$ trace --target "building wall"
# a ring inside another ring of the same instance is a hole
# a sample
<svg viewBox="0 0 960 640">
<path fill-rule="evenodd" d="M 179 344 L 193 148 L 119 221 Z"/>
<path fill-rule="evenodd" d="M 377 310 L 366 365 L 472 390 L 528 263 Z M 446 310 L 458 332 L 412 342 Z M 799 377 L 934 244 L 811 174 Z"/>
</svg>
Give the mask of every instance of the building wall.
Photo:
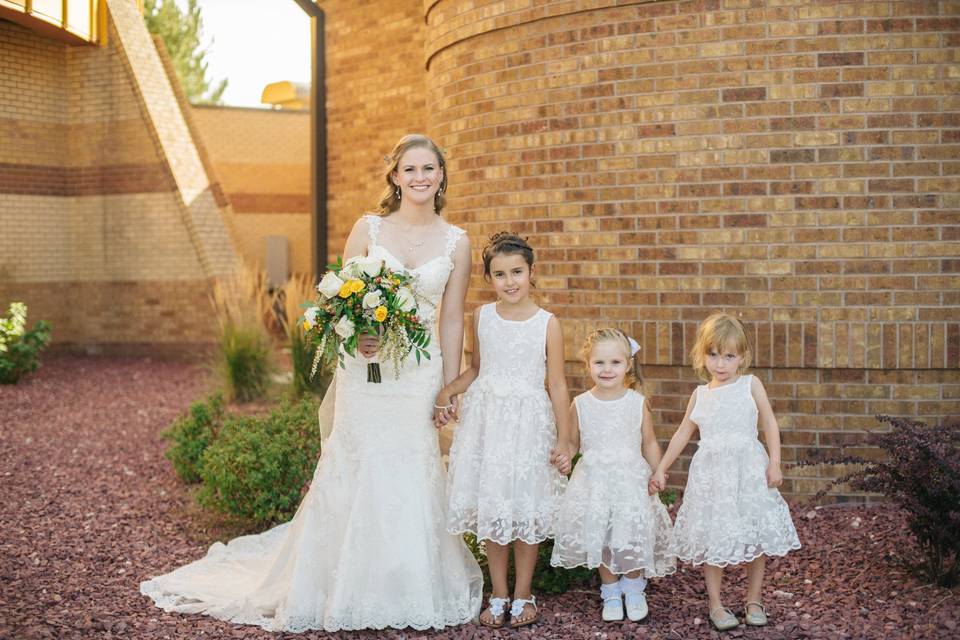
<svg viewBox="0 0 960 640">
<path fill-rule="evenodd" d="M 422 10 L 422 0 L 398 0 L 391 2 L 379 2 L 375 0 L 334 0 L 322 3 L 326 19 L 326 50 L 328 142 L 327 168 L 329 184 L 328 210 L 329 256 L 332 260 L 341 253 L 348 233 L 359 215 L 374 210 L 386 185 L 383 177 L 386 166 L 383 158 L 403 135 L 413 132 L 423 132 L 426 126 L 426 77 L 423 54 L 425 29 Z"/>
<path fill-rule="evenodd" d="M 55 343 L 128 347 L 153 343 L 184 345 L 212 340 L 214 323 L 206 297 L 209 278 L 230 272 L 234 252 L 202 175 L 195 176 L 195 150 L 173 121 L 169 81 L 148 63 L 157 58 L 136 7 L 119 3 L 109 23 L 108 46 L 70 46 L 56 42 L 16 24 L 0 20 L 0 154 L 0 305 L 17 299 L 27 302 L 31 320 L 43 318 L 53 322 Z M 148 58 L 133 65 L 130 57 Z"/>
<path fill-rule="evenodd" d="M 537 284 L 541 302 L 564 320 L 569 359 L 588 330 L 603 323 L 623 327 L 640 342 L 660 437 L 666 438 L 679 422 L 695 382 L 687 357 L 699 321 L 714 309 L 734 312 L 748 322 L 755 346 L 756 372 L 767 386 L 782 428 L 785 462 L 860 440 L 855 431 L 878 428 L 874 414 L 885 413 L 939 421 L 960 409 L 960 258 L 960 162 L 959 22 L 944 3 L 795 1 L 771 3 L 711 0 L 642 2 L 584 1 L 557 3 L 435 0 L 427 3 L 428 129 L 450 153 L 450 219 L 466 226 L 478 246 L 490 232 L 508 227 L 528 236 L 538 251 Z M 810 494 L 836 469 L 789 470 L 786 492 Z M 474 304 L 491 299 L 478 273 L 468 298 Z M 570 362 L 570 374 L 582 377 L 580 365 Z"/>
<path fill-rule="evenodd" d="M 233 212 L 231 219 L 238 250 L 248 263 L 264 269 L 266 262 L 266 236 L 281 235 L 289 239 L 290 267 L 292 272 L 311 273 L 310 206 L 310 114 L 306 111 L 274 110 L 194 105 L 190 109 L 192 119 L 209 157 L 214 172 Z"/>
</svg>

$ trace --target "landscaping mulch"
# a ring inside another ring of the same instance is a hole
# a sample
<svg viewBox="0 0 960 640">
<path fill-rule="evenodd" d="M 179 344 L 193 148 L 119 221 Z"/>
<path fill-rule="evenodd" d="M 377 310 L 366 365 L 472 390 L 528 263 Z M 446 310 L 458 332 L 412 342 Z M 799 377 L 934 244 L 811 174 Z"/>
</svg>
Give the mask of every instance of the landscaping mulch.
<svg viewBox="0 0 960 640">
<path fill-rule="evenodd" d="M 586 638 L 597 640 L 628 638 L 720 638 L 706 619 L 706 600 L 700 571 L 688 568 L 652 584 L 648 593 L 651 616 L 641 623 L 602 623 L 596 591 L 583 589 L 541 598 L 542 622 L 522 630 L 491 630 L 474 625 L 434 632 L 384 630 L 347 633 L 272 634 L 203 617 L 164 613 L 138 592 L 139 582 L 202 556 L 211 541 L 230 533 L 197 509 L 165 458 L 159 432 L 212 388 L 207 373 L 194 365 L 153 360 L 62 356 L 46 360 L 41 370 L 15 386 L 0 387 L 0 638 L 45 639 L 127 638 L 141 640 L 216 638 Z M 960 638 L 960 592 L 922 584 L 899 560 L 917 554 L 901 513 L 888 506 L 794 506 L 793 513 L 804 548 L 786 557 L 769 561 L 764 597 L 772 624 L 764 629 L 742 628 L 722 635 L 731 638 Z M 728 605 L 739 614 L 745 590 L 743 570 L 728 569 L 725 585 Z"/>
</svg>

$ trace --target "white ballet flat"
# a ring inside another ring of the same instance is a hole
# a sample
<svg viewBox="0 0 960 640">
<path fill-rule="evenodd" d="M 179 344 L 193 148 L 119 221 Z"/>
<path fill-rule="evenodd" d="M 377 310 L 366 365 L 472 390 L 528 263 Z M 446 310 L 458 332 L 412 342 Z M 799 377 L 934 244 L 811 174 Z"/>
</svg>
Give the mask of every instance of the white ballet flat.
<svg viewBox="0 0 960 640">
<path fill-rule="evenodd" d="M 644 593 L 632 593 L 626 592 L 624 595 L 627 617 L 632 621 L 636 622 L 644 619 L 649 613 L 648 605 Z"/>
<path fill-rule="evenodd" d="M 619 583 L 614 583 L 610 584 L 603 584 L 601 587 L 601 596 L 603 604 L 602 613 L 602 619 L 607 622 L 622 621 L 624 618 L 624 610 L 622 596 L 622 592 Z"/>
</svg>

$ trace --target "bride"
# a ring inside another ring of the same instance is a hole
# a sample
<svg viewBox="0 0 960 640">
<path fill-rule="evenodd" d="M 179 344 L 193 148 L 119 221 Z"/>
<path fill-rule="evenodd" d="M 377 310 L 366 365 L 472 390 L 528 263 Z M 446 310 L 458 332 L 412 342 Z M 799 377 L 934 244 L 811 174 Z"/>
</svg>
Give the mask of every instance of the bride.
<svg viewBox="0 0 960 640">
<path fill-rule="evenodd" d="M 276 631 L 345 630 L 388 627 L 426 629 L 462 624 L 477 617 L 482 594 L 482 574 L 461 538 L 445 533 L 444 477 L 431 405 L 439 389 L 458 375 L 463 341 L 463 306 L 470 273 L 470 245 L 464 232 L 440 218 L 446 183 L 444 156 L 432 140 L 422 135 L 403 136 L 388 159 L 387 186 L 378 213 L 358 219 L 347 240 L 343 259 L 364 253 L 383 259 L 389 268 L 407 270 L 417 277 L 419 292 L 430 304 L 422 304 L 420 314 L 433 328 L 429 360 L 405 360 L 397 378 L 390 362 L 382 362 L 382 383 L 367 383 L 366 359 L 347 357 L 328 393 L 336 396 L 332 425 L 310 487 L 293 519 L 261 534 L 239 537 L 226 544 L 215 543 L 202 559 L 142 583 L 139 589 L 165 610 L 206 615 Z M 368 359 L 376 354 L 376 338 L 362 338 L 359 350 Z"/>
</svg>

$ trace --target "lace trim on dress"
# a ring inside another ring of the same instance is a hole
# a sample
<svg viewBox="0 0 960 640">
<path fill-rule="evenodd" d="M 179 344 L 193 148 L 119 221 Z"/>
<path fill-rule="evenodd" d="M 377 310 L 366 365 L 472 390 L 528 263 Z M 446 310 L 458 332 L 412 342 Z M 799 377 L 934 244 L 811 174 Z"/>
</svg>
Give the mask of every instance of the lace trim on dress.
<svg viewBox="0 0 960 640">
<path fill-rule="evenodd" d="M 382 219 L 380 216 L 374 215 L 365 215 L 368 225 L 368 238 L 369 246 L 373 246 L 377 245 L 377 241 L 381 227 Z"/>
</svg>

